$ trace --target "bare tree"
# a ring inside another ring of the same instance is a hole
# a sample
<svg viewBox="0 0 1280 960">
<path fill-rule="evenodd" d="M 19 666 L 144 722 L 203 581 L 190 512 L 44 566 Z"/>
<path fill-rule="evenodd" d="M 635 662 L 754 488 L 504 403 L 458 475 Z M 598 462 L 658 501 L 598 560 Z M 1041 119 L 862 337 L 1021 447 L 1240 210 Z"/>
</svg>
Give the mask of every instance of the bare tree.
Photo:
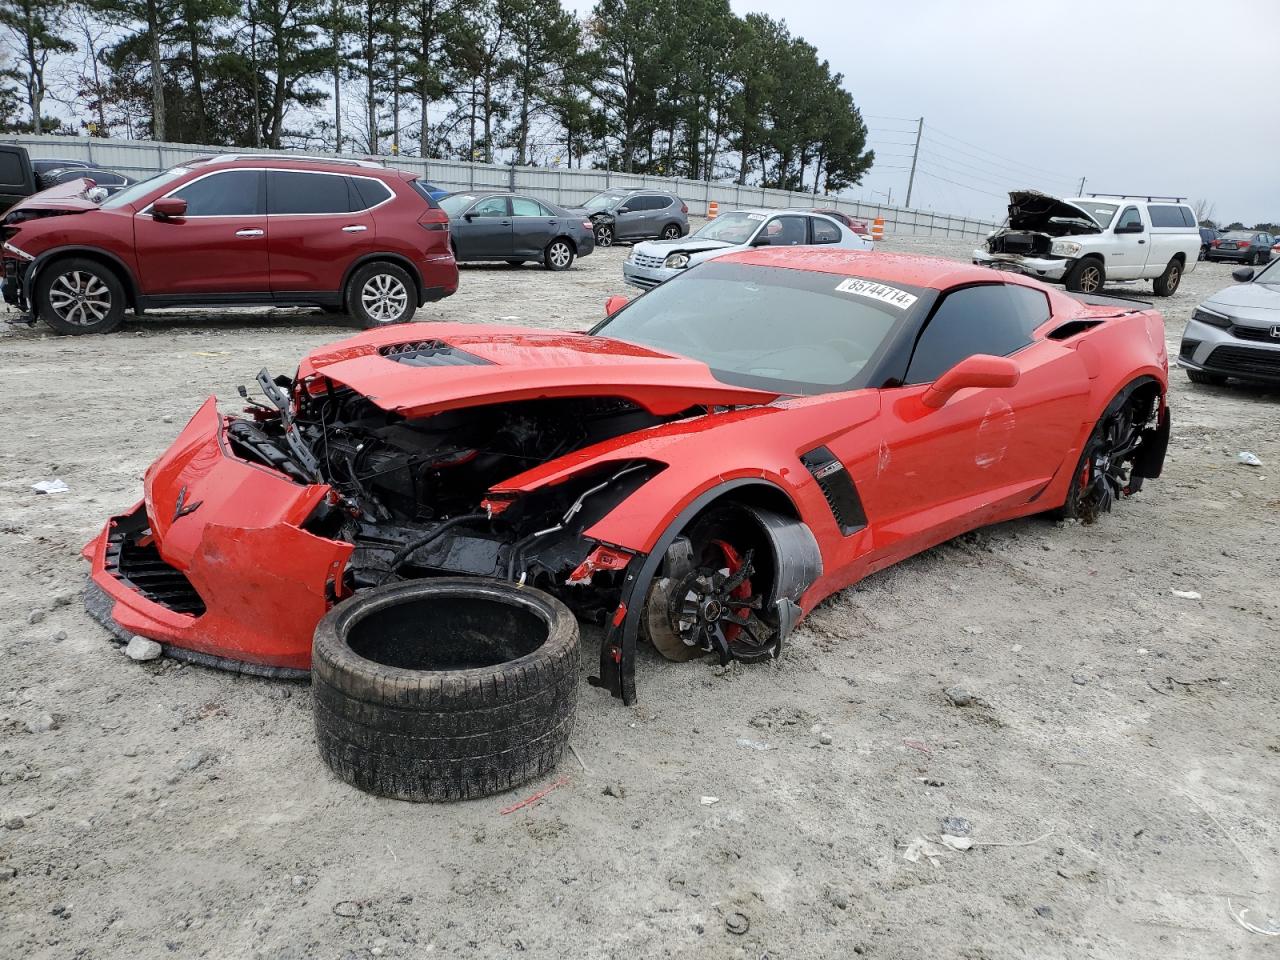
<svg viewBox="0 0 1280 960">
<path fill-rule="evenodd" d="M 1212 222 L 1215 209 L 1215 205 L 1210 201 L 1206 199 L 1200 199 L 1195 201 L 1194 206 L 1194 212 L 1197 223 L 1203 226 L 1207 220 Z"/>
</svg>

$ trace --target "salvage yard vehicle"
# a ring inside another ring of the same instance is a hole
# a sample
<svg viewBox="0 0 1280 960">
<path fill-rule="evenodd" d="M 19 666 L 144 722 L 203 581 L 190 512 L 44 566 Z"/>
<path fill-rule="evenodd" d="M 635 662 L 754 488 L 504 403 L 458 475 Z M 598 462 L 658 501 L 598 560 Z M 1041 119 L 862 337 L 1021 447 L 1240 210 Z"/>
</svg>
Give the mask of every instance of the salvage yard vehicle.
<svg viewBox="0 0 1280 960">
<path fill-rule="evenodd" d="M 595 237 L 592 222 L 548 202 L 524 195 L 496 192 L 460 192 L 446 195 L 439 200 L 440 206 L 450 216 L 450 234 L 455 259 L 459 262 L 489 261 L 498 260 L 517 266 L 531 260 L 542 263 L 549 271 L 568 270 L 576 257 L 589 255 L 595 248 Z"/>
<path fill-rule="evenodd" d="M 1155 295 L 1170 296 L 1177 290 L 1183 274 L 1195 270 L 1202 242 L 1193 210 L 1178 198 L 1137 197 L 1103 194 L 1063 200 L 1033 190 L 1011 191 L 1007 224 L 989 234 L 984 247 L 973 251 L 973 263 L 1064 284 L 1068 290 L 1089 293 L 1098 292 L 1108 280 L 1152 280 Z"/>
<path fill-rule="evenodd" d="M 1212 242 L 1206 254 L 1206 259 L 1212 262 L 1223 261 L 1238 261 L 1248 265 L 1268 264 L 1272 258 L 1272 247 L 1276 240 L 1268 233 L 1257 231 L 1230 231 L 1224 233 Z"/>
<path fill-rule="evenodd" d="M 60 193 L 69 183 L 15 204 L 3 220 L 4 299 L 64 334 L 108 333 L 120 327 L 126 311 L 178 306 L 309 305 L 350 313 L 366 328 L 409 321 L 420 304 L 453 294 L 459 277 L 449 245 L 448 216 L 417 187 L 413 175 L 364 161 L 288 156 L 224 155 L 193 160 L 123 189 L 99 203 L 85 196 Z"/>
<path fill-rule="evenodd" d="M 174 656 L 253 673 L 301 677 L 311 665 L 313 630 L 331 606 L 369 588 L 426 577 L 469 576 L 547 591 L 587 620 L 606 625 L 594 684 L 632 704 L 636 641 L 642 637 L 667 658 L 776 659 L 796 622 L 826 596 L 900 560 L 982 525 L 1044 512 L 1091 522 L 1161 473 L 1169 430 L 1164 329 L 1161 314 L 1133 301 L 1063 293 L 1025 278 L 932 258 L 813 248 L 751 249 L 710 262 L 628 303 L 610 299 L 605 320 L 587 334 L 503 326 L 444 323 L 374 330 L 310 352 L 292 377 L 257 374 L 262 395 L 239 416 L 225 416 L 210 397 L 144 476 L 142 501 L 112 517 L 83 553 L 91 564 L 90 609 L 119 632 L 155 638 Z"/>
<path fill-rule="evenodd" d="M 644 289 L 650 289 L 698 264 L 741 250 L 757 247 L 825 245 L 862 250 L 875 249 L 872 240 L 857 233 L 832 217 L 798 211 L 758 209 L 729 212 L 707 222 L 702 228 L 687 238 L 645 242 L 635 246 L 622 267 L 626 283 Z"/>
<path fill-rule="evenodd" d="M 676 194 L 651 190 L 610 189 L 594 195 L 580 207 L 567 208 L 571 214 L 584 217 L 593 224 L 597 246 L 607 247 L 619 240 L 633 241 L 653 238 L 676 239 L 689 233 L 688 206 Z"/>
<path fill-rule="evenodd" d="M 1185 369 L 1191 382 L 1199 384 L 1222 385 L 1230 378 L 1257 383 L 1280 384 L 1280 263 L 1279 259 L 1260 271 L 1248 266 L 1239 267 L 1232 273 L 1238 284 L 1218 291 L 1197 306 L 1183 332 L 1177 364 Z"/>
<path fill-rule="evenodd" d="M 99 167 L 89 162 L 62 158 L 30 158 L 24 147 L 0 143 L 0 213 L 8 209 L 20 200 L 60 184 L 85 178 L 92 179 L 108 193 L 134 182 L 131 178 Z"/>
</svg>

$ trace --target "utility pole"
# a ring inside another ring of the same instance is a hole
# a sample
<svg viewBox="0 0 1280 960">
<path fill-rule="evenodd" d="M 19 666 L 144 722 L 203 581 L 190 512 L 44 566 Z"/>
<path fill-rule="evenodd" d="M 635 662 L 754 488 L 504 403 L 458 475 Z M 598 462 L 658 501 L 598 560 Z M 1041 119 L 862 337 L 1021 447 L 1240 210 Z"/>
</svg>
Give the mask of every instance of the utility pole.
<svg viewBox="0 0 1280 960">
<path fill-rule="evenodd" d="M 912 192 L 923 126 L 923 117 L 921 117 L 918 122 L 917 136 L 915 142 L 913 153 L 906 198 L 905 206 L 910 209 Z"/>
<path fill-rule="evenodd" d="M 1085 196 L 1084 189 L 1086 181 L 1086 177 L 1081 176 L 1079 190 L 1077 195 L 1081 197 Z"/>
</svg>

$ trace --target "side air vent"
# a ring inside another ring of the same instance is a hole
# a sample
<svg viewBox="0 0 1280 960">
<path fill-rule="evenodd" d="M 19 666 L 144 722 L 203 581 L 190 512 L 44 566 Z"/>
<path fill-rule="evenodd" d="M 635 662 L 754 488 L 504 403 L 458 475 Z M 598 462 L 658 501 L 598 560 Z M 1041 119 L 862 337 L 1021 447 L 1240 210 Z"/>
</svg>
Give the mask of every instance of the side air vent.
<svg viewBox="0 0 1280 960">
<path fill-rule="evenodd" d="M 848 536 L 864 528 L 867 522 L 863 506 L 854 484 L 843 464 L 827 447 L 821 446 L 800 456 L 801 461 L 817 482 L 842 533 Z"/>
<path fill-rule="evenodd" d="M 1049 339 L 1060 341 L 1068 339 L 1102 324 L 1103 320 L 1073 320 L 1059 326 L 1048 334 Z"/>
<path fill-rule="evenodd" d="M 412 366 L 431 367 L 478 365 L 489 365 L 491 362 L 438 340 L 426 340 L 385 346 L 378 351 L 381 355 L 392 361 Z"/>
</svg>

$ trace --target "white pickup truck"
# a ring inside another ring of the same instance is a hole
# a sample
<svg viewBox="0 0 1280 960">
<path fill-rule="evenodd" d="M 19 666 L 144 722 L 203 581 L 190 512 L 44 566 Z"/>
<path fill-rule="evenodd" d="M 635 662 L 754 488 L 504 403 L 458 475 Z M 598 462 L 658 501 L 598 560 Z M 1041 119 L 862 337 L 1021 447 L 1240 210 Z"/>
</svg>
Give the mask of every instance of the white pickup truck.
<svg viewBox="0 0 1280 960">
<path fill-rule="evenodd" d="M 1202 241 L 1193 210 L 1179 199 L 1109 195 L 1060 199 L 1033 190 L 1011 192 L 1007 224 L 988 235 L 984 247 L 973 251 L 973 263 L 1064 284 L 1069 290 L 1091 293 L 1099 290 L 1107 280 L 1152 280 L 1155 295 L 1168 297 L 1177 290 L 1183 273 L 1195 270 Z"/>
</svg>

